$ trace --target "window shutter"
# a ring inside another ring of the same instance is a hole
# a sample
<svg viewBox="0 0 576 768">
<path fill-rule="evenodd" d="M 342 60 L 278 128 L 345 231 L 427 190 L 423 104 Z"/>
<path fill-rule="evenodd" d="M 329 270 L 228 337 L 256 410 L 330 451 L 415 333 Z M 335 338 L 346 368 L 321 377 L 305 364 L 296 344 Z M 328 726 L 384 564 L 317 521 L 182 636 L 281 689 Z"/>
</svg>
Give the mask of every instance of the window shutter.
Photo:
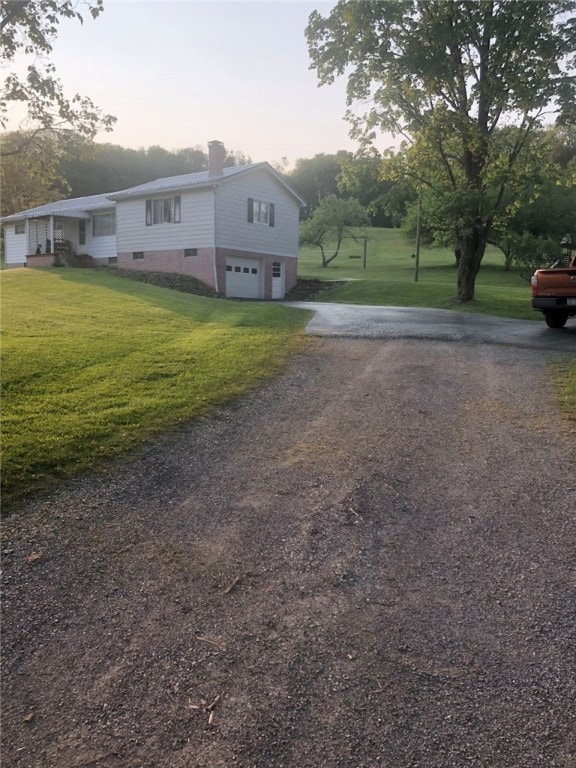
<svg viewBox="0 0 576 768">
<path fill-rule="evenodd" d="M 152 224 L 152 200 L 146 200 L 146 216 L 145 214 L 146 222 L 146 226 L 151 226 Z"/>
<path fill-rule="evenodd" d="M 252 198 L 248 198 L 248 202 L 247 219 L 249 223 L 253 223 L 254 217 L 253 218 L 254 201 Z"/>
<path fill-rule="evenodd" d="M 275 223 L 275 206 L 272 202 L 269 205 L 269 225 L 270 227 L 274 227 Z"/>
</svg>

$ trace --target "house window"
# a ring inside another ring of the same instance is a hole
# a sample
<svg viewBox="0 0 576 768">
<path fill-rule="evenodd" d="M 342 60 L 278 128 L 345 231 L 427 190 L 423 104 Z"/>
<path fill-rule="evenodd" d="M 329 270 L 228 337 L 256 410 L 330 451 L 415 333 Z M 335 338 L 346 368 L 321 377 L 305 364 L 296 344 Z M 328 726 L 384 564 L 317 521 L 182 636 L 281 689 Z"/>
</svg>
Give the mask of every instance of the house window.
<svg viewBox="0 0 576 768">
<path fill-rule="evenodd" d="M 25 223 L 18 223 L 16 224 L 15 225 L 15 234 L 19 235 L 20 234 L 25 234 Z"/>
<path fill-rule="evenodd" d="M 198 250 L 197 248 L 189 248 L 184 250 L 184 256 L 187 257 L 192 257 L 197 256 Z"/>
<path fill-rule="evenodd" d="M 93 237 L 101 237 L 114 235 L 116 230 L 115 223 L 115 213 L 107 213 L 103 214 L 97 214 L 92 217 L 92 233 Z"/>
<path fill-rule="evenodd" d="M 133 252 L 132 255 L 132 259 L 135 260 L 144 259 L 144 252 Z"/>
<path fill-rule="evenodd" d="M 247 219 L 249 223 L 257 223 L 267 226 L 274 227 L 275 213 L 275 204 L 248 198 L 248 204 Z"/>
<path fill-rule="evenodd" d="M 272 269 L 272 274 L 273 278 L 280 278 L 282 275 L 282 266 L 280 262 L 273 262 Z"/>
<path fill-rule="evenodd" d="M 85 245 L 86 243 L 86 222 L 84 219 L 80 219 L 79 222 L 79 245 Z"/>
<path fill-rule="evenodd" d="M 181 198 L 179 196 L 165 198 L 151 199 L 146 200 L 145 208 L 146 226 L 167 223 L 180 223 L 181 217 Z"/>
</svg>

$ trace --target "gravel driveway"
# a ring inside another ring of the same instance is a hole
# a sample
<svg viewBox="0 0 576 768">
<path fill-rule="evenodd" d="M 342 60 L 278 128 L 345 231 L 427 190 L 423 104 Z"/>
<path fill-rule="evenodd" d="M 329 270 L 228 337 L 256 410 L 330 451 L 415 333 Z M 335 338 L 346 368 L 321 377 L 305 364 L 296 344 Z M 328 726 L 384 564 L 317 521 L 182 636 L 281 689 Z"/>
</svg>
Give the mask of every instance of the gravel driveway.
<svg viewBox="0 0 576 768">
<path fill-rule="evenodd" d="M 173 433 L 102 475 L 82 478 L 15 514 L 3 526 L 3 767 L 242 768 L 429 768 L 474 766 L 544 768 L 576 766 L 575 433 L 554 407 L 545 364 L 553 354 L 488 345 L 431 341 L 310 339 L 307 350 L 293 359 L 284 374 L 235 405 Z"/>
</svg>

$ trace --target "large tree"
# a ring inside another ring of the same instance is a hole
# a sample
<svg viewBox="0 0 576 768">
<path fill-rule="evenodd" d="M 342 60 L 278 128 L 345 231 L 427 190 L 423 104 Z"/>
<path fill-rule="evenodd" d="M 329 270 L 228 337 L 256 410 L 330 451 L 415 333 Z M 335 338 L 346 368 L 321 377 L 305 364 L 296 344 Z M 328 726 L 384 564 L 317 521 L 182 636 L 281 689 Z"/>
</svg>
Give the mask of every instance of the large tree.
<svg viewBox="0 0 576 768">
<path fill-rule="evenodd" d="M 2 155 L 14 154 L 24 151 L 34 143 L 37 137 L 47 134 L 74 139 L 93 139 L 99 130 L 110 130 L 116 118 L 102 113 L 90 98 L 76 94 L 68 97 L 49 58 L 59 25 L 63 20 L 72 19 L 83 22 L 82 10 L 96 19 L 103 9 L 103 0 L 85 0 L 81 4 L 75 0 L 0 0 L 0 61 L 7 71 L 0 96 L 0 128 L 5 129 L 8 123 L 10 108 L 17 105 L 24 107 L 25 114 L 21 144 L 3 145 Z M 18 73 L 18 66 L 25 61 L 25 74 Z"/>
<path fill-rule="evenodd" d="M 4 216 L 60 199 L 68 194 L 69 188 L 58 168 L 59 152 L 57 142 L 49 135 L 37 136 L 26 152 L 10 154 L 10 150 L 23 144 L 28 137 L 20 132 L 4 133 L 0 138 L 2 145 L 8 151 L 0 164 L 0 186 L 2 191 L 0 213 Z"/>
<path fill-rule="evenodd" d="M 376 129 L 399 132 L 418 145 L 422 156 L 429 154 L 433 174 L 442 173 L 445 190 L 450 190 L 460 213 L 456 249 L 460 253 L 457 282 L 457 301 L 468 301 L 474 298 L 474 287 L 492 225 L 503 204 L 508 179 L 529 135 L 536 129 L 544 115 L 555 112 L 559 121 L 571 122 L 576 118 L 576 81 L 574 74 L 576 42 L 575 1 L 554 2 L 535 0 L 478 0 L 472 3 L 453 0 L 388 0 L 365 2 L 340 0 L 326 18 L 316 11 L 311 14 L 306 31 L 309 53 L 321 83 L 331 83 L 338 75 L 348 75 L 348 103 L 351 108 L 359 101 L 370 104 L 364 115 L 348 111 L 355 135 L 370 141 Z M 493 140 L 499 126 L 513 122 L 517 128 L 516 140 L 504 151 L 497 150 Z"/>
</svg>

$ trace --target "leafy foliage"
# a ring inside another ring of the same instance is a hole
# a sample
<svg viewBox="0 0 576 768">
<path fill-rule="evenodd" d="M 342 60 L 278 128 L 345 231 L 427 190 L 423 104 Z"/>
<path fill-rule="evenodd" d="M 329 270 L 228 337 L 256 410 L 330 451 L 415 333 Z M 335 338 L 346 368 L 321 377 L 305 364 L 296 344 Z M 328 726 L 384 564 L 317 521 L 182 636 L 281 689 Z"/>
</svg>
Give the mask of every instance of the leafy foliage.
<svg viewBox="0 0 576 768">
<path fill-rule="evenodd" d="M 55 67 L 48 58 L 52 50 L 52 41 L 56 37 L 60 23 L 66 19 L 75 19 L 83 24 L 83 17 L 78 8 L 78 4 L 72 0 L 0 0 L 0 59 L 5 67 L 14 65 L 19 56 L 25 56 L 28 61 L 25 76 L 12 71 L 5 76 L 0 102 L 0 127 L 6 130 L 9 106 L 17 104 L 25 105 L 27 111 L 26 132 L 22 134 L 23 142 L 19 145 L 3 150 L 2 154 L 13 154 L 23 151 L 35 142 L 37 136 L 47 132 L 64 136 L 71 140 L 93 139 L 99 130 L 111 130 L 116 118 L 111 115 L 103 114 L 90 98 L 77 94 L 67 98 L 56 75 Z M 103 0 L 86 0 L 84 6 L 95 20 L 103 10 Z"/>
<path fill-rule="evenodd" d="M 388 0 L 368 3 L 340 0 L 325 19 L 317 10 L 311 14 L 306 33 L 311 60 L 321 83 L 329 83 L 342 74 L 348 76 L 348 116 L 356 137 L 370 143 L 378 129 L 402 133 L 412 142 L 406 158 L 407 176 L 421 186 L 429 186 L 453 213 L 452 237 L 460 254 L 457 299 L 462 302 L 474 298 L 474 285 L 494 220 L 501 210 L 511 175 L 528 139 L 547 110 L 556 112 L 560 124 L 569 125 L 576 119 L 576 81 L 573 76 L 576 27 L 572 13 L 576 7 L 574 2 L 486 0 L 467 2 L 440 0 Z M 513 124 L 516 128 L 504 144 L 496 139 L 500 126 Z M 352 109 L 358 101 L 369 104 L 368 111 L 358 114 Z"/>
<path fill-rule="evenodd" d="M 5 134 L 2 138 L 2 144 L 8 150 L 0 165 L 0 183 L 2 191 L 1 206 L 1 215 L 8 215 L 56 200 L 61 199 L 69 193 L 69 187 L 58 171 L 58 153 L 57 142 L 49 135 L 36 136 L 26 152 L 11 154 L 10 149 L 14 146 L 19 146 L 26 137 L 20 132 Z"/>
<path fill-rule="evenodd" d="M 341 176 L 343 163 L 351 157 L 351 153 L 343 150 L 335 154 L 328 154 L 320 153 L 311 158 L 301 158 L 296 161 L 294 169 L 287 176 L 289 182 L 301 195 L 307 201 L 307 213 L 313 212 L 327 195 L 339 197 L 345 196 L 340 193 L 339 182 Z"/>
</svg>

